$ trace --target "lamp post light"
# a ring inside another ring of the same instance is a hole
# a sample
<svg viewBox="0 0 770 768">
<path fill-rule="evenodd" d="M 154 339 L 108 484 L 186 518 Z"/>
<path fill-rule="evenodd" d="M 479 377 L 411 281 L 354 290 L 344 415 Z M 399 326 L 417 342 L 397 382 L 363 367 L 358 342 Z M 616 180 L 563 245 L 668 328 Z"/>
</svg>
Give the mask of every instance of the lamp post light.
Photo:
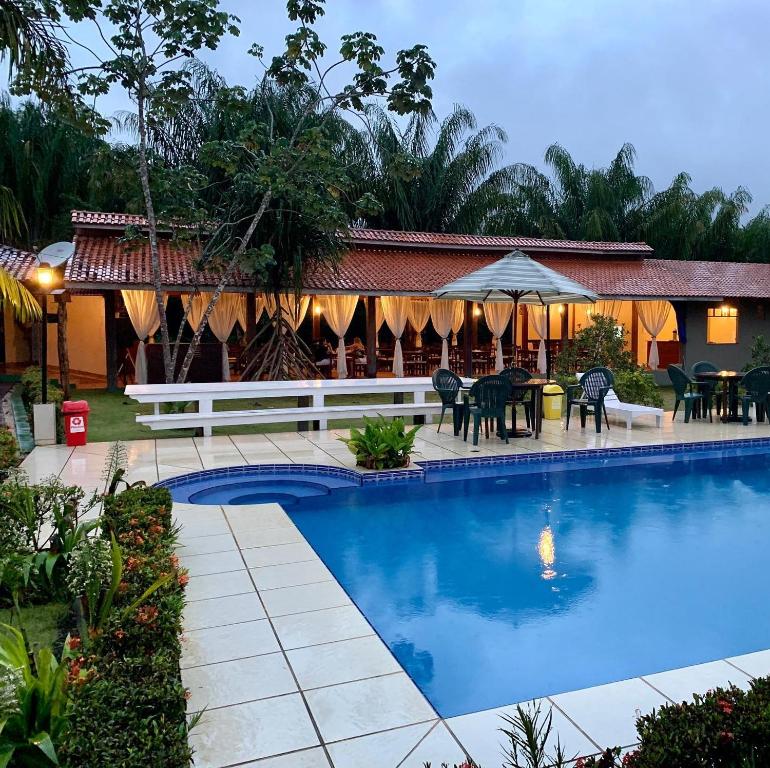
<svg viewBox="0 0 770 768">
<path fill-rule="evenodd" d="M 42 326 L 41 331 L 41 404 L 47 404 L 47 382 L 48 378 L 47 365 L 47 327 L 48 323 L 47 312 L 47 296 L 53 284 L 54 278 L 54 272 L 51 266 L 46 262 L 40 262 L 36 272 L 36 278 L 41 294 L 41 306 L 42 310 L 41 319 Z"/>
</svg>

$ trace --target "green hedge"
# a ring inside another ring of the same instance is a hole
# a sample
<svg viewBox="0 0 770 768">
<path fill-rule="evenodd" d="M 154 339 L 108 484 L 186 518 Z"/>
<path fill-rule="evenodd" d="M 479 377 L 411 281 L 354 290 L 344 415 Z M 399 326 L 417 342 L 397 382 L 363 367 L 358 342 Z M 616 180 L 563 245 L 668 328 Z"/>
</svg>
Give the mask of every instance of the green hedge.
<svg viewBox="0 0 770 768">
<path fill-rule="evenodd" d="M 182 768 L 190 765 L 191 755 L 187 735 L 185 690 L 181 683 L 179 668 L 184 586 L 187 578 L 173 553 L 175 534 L 172 526 L 170 494 L 164 489 L 141 488 L 128 490 L 105 501 L 104 536 L 114 535 L 123 553 L 123 576 L 110 620 L 99 635 L 92 639 L 88 657 L 81 658 L 82 671 L 73 696 L 73 708 L 62 752 L 62 764 L 74 768 L 150 768 Z M 173 574 L 172 580 L 145 600 L 126 617 L 122 609 L 130 605 L 164 574 Z"/>
</svg>

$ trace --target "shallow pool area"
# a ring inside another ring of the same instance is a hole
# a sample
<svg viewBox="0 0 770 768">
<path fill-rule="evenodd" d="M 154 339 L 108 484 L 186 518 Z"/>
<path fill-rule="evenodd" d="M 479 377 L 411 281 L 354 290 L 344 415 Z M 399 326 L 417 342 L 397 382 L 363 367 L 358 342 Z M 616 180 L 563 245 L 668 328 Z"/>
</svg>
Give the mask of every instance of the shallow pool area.
<svg viewBox="0 0 770 768">
<path fill-rule="evenodd" d="M 407 482 L 365 482 L 349 470 L 315 471 L 310 468 L 201 472 L 170 483 L 175 497 L 199 503 L 240 503 L 280 492 L 291 496 L 285 511 L 443 718 L 770 648 L 770 618 L 762 606 L 770 581 L 763 554 L 770 538 L 770 445 L 764 442 L 696 451 L 659 447 L 644 453 L 609 451 L 533 461 L 430 463 Z"/>
</svg>

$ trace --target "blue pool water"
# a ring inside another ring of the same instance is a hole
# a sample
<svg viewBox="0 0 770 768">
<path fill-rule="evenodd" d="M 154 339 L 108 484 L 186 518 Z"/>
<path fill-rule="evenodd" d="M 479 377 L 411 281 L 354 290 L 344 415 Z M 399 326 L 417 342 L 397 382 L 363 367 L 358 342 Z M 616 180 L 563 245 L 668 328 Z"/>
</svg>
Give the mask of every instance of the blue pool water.
<svg viewBox="0 0 770 768">
<path fill-rule="evenodd" d="M 770 528 L 770 454 L 686 459 L 661 456 L 613 466 L 550 472 L 541 469 L 485 470 L 494 476 L 457 478 L 459 473 L 443 472 L 426 482 L 334 488 L 327 494 L 296 498 L 287 512 L 441 715 L 452 716 L 770 647 L 770 569 L 767 562 Z"/>
</svg>

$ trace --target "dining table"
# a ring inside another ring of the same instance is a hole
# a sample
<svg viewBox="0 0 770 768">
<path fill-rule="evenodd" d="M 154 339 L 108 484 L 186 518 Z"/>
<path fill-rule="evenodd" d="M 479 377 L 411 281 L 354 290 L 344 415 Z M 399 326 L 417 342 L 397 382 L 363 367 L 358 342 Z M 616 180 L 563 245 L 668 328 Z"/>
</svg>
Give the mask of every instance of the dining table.
<svg viewBox="0 0 770 768">
<path fill-rule="evenodd" d="M 557 382 L 544 378 L 532 378 L 525 382 L 511 383 L 512 393 L 510 403 L 512 404 L 511 427 L 508 431 L 508 438 L 518 438 L 533 437 L 539 439 L 542 427 L 543 411 L 543 395 L 545 386 Z M 531 424 L 531 428 L 517 428 L 517 420 L 516 403 L 521 404 L 522 400 L 516 396 L 520 393 L 525 396 L 527 392 L 532 392 L 531 398 L 533 406 Z M 463 405 L 462 412 L 464 431 L 466 435 L 470 412 L 470 390 L 472 385 L 463 385 L 460 390 Z M 459 424 L 455 422 L 455 434 L 459 434 Z"/>
<path fill-rule="evenodd" d="M 744 372 L 731 370 L 722 370 L 720 371 L 705 371 L 695 374 L 696 382 L 712 383 L 716 386 L 720 385 L 723 393 L 723 404 L 721 416 L 721 421 L 726 423 L 742 421 L 742 417 L 738 413 L 738 386 L 745 376 Z"/>
</svg>

